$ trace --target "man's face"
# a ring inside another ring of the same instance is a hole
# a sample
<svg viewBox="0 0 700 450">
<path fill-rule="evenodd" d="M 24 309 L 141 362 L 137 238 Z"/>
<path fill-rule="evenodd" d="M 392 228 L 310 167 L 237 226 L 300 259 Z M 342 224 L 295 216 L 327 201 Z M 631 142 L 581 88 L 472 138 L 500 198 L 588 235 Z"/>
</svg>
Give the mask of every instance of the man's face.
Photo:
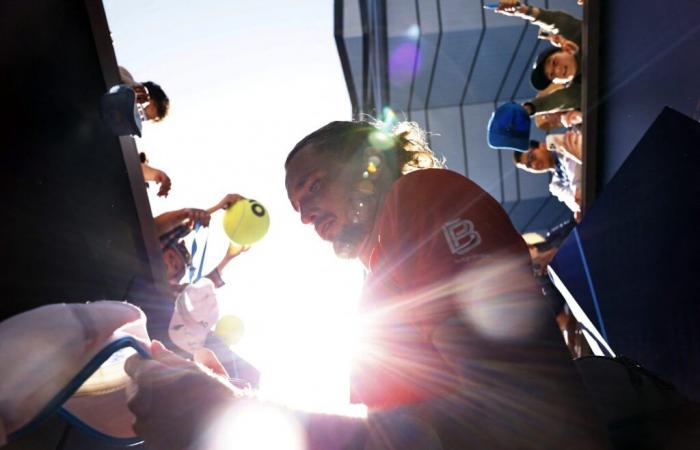
<svg viewBox="0 0 700 450">
<path fill-rule="evenodd" d="M 285 183 L 289 199 L 295 211 L 299 212 L 302 223 L 313 225 L 317 233 L 323 240 L 333 242 L 336 253 L 340 252 L 338 247 L 350 234 L 363 241 L 366 235 L 358 238 L 357 228 L 348 215 L 352 212 L 351 199 L 353 181 L 361 177 L 361 169 L 358 164 L 338 162 L 330 152 L 317 153 L 310 144 L 298 151 L 288 164 Z"/>
<path fill-rule="evenodd" d="M 573 79 L 577 72 L 578 66 L 574 55 L 566 51 L 556 51 L 548 57 L 544 62 L 544 73 L 546 77 L 554 83 L 559 84 L 563 84 L 567 83 Z"/>
<path fill-rule="evenodd" d="M 553 167 L 552 157 L 549 151 L 546 147 L 545 143 L 540 142 L 538 146 L 530 149 L 527 151 L 522 153 L 519 158 L 519 162 L 523 165 L 525 170 L 534 173 L 539 173 L 544 172 Z"/>
<path fill-rule="evenodd" d="M 163 262 L 165 263 L 168 280 L 173 284 L 178 284 L 184 275 L 186 267 L 186 262 L 180 253 L 172 247 L 168 247 L 162 251 Z"/>
<path fill-rule="evenodd" d="M 160 121 L 156 104 L 154 101 L 149 101 L 144 108 L 144 112 L 146 116 L 147 120 L 148 120 L 156 122 Z"/>
</svg>

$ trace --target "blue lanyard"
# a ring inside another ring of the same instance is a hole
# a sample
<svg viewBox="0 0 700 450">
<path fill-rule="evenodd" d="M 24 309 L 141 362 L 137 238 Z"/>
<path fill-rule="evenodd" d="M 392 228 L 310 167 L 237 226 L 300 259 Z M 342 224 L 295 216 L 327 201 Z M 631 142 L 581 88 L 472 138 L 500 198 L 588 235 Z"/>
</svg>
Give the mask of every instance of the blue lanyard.
<svg viewBox="0 0 700 450">
<path fill-rule="evenodd" d="M 202 278 L 202 273 L 204 261 L 208 244 L 209 233 L 207 227 L 207 231 L 205 239 L 204 246 L 199 263 L 198 268 L 194 266 L 194 258 L 196 254 L 198 247 L 197 241 L 198 233 L 201 227 L 199 223 L 195 223 L 194 236 L 191 247 L 191 252 L 192 264 L 188 267 L 189 273 L 189 282 L 192 283 L 197 281 Z M 197 273 L 195 279 L 195 271 Z"/>
</svg>

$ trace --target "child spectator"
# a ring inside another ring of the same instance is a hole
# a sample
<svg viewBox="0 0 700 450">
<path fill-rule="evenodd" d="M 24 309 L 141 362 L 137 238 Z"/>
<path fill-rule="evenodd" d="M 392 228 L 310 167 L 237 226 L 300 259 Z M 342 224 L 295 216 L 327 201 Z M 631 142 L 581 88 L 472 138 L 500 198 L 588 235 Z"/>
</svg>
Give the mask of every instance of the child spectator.
<svg viewBox="0 0 700 450">
<path fill-rule="evenodd" d="M 526 152 L 513 151 L 513 161 L 517 168 L 533 173 L 551 173 L 552 177 L 549 187 L 551 193 L 567 206 L 578 217 L 580 210 L 581 165 L 568 155 L 554 151 L 550 151 L 545 143 L 535 141 L 531 141 L 529 148 Z"/>
<path fill-rule="evenodd" d="M 565 128 L 571 128 L 571 127 L 582 124 L 582 113 L 578 110 L 564 110 L 566 111 L 561 111 L 538 114 L 534 116 L 535 123 L 536 127 L 548 132 L 554 130 L 564 127 Z M 544 97 L 563 88 L 563 85 L 553 83 L 543 90 L 538 92 L 536 98 Z"/>
<path fill-rule="evenodd" d="M 171 188 L 171 181 L 168 175 L 163 171 L 149 165 L 149 162 L 146 156 L 142 151 L 139 155 L 141 163 L 141 168 L 147 188 L 150 181 L 160 185 L 157 195 L 166 198 Z"/>
<path fill-rule="evenodd" d="M 513 101 L 502 105 L 495 110 L 490 119 L 487 128 L 487 143 L 492 148 L 502 150 L 511 150 L 521 152 L 527 151 L 530 146 L 530 139 L 531 119 L 526 109 Z M 547 138 L 547 147 L 552 151 L 562 153 L 574 159 L 580 164 L 582 160 L 582 136 L 578 126 L 582 121 L 581 111 L 573 110 L 547 114 L 543 125 L 552 128 L 559 128 L 563 126 L 574 128 L 562 134 L 550 134 Z"/>
<path fill-rule="evenodd" d="M 161 87 L 157 84 L 151 81 L 141 82 L 136 82 L 131 74 L 124 68 L 120 66 L 119 72 L 122 83 L 131 86 L 134 90 L 136 94 L 136 102 L 142 106 L 145 115 L 145 119 L 150 121 L 157 122 L 161 121 L 168 115 L 170 104 L 169 99 Z"/>
<path fill-rule="evenodd" d="M 225 209 L 244 197 L 237 194 L 228 194 L 218 203 L 207 210 L 187 208 L 164 213 L 155 218 L 156 231 L 161 242 L 162 254 L 169 282 L 174 291 L 179 292 L 184 286 L 179 283 L 185 275 L 188 268 L 192 267 L 192 258 L 182 239 L 192 232 L 197 224 L 207 227 L 212 213 L 220 209 Z M 248 247 L 241 246 L 231 243 L 226 253 L 215 269 L 205 276 L 211 280 L 217 288 L 224 285 L 222 274 L 229 262 L 240 254 L 248 250 Z"/>
<path fill-rule="evenodd" d="M 555 46 L 540 53 L 533 68 L 530 81 L 533 87 L 539 91 L 543 90 L 553 82 L 567 85 L 566 88 L 527 102 L 523 105 L 528 111 L 530 115 L 541 113 L 580 108 L 581 86 L 580 80 L 581 64 L 579 50 L 581 44 L 582 28 L 581 21 L 561 11 L 553 11 L 521 4 L 515 0 L 503 0 L 495 10 L 496 13 L 525 19 L 540 27 L 540 31 L 549 38 Z"/>
<path fill-rule="evenodd" d="M 247 386 L 258 386 L 260 374 L 254 367 L 231 350 L 227 344 L 210 331 L 218 319 L 218 301 L 213 290 L 224 285 L 223 273 L 226 266 L 240 254 L 247 251 L 249 247 L 230 243 L 226 253 L 214 269 L 195 283 L 180 283 L 189 270 L 194 271 L 192 256 L 182 240 L 192 231 L 198 222 L 202 226 L 208 226 L 211 214 L 220 209 L 225 209 L 244 197 L 236 194 L 228 194 L 218 203 L 207 210 L 187 208 L 164 213 L 155 218 L 156 230 L 160 239 L 163 259 L 170 287 L 176 296 L 176 308 L 168 328 L 169 337 L 176 346 L 188 356 L 195 354 L 199 348 L 207 348 L 214 352 L 232 377 L 244 381 Z M 183 300 L 187 297 L 189 302 Z"/>
</svg>

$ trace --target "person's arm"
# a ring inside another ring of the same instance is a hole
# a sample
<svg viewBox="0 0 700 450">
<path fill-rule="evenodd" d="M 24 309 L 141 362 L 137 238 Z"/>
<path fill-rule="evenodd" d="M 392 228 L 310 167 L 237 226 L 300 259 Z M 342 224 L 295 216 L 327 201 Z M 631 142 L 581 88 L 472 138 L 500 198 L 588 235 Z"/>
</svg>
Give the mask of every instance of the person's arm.
<svg viewBox="0 0 700 450">
<path fill-rule="evenodd" d="M 575 213 L 580 211 L 580 208 L 575 199 L 575 194 L 571 186 L 564 183 L 558 178 L 554 177 L 550 183 L 549 187 L 550 193 L 567 206 L 571 211 Z"/>
<path fill-rule="evenodd" d="M 225 268 L 230 262 L 232 260 L 241 254 L 249 250 L 250 246 L 240 246 L 236 244 L 230 243 L 226 253 L 213 271 L 206 275 L 214 284 L 216 288 L 222 287 L 225 283 L 223 279 L 223 273 Z"/>
<path fill-rule="evenodd" d="M 562 127 L 561 116 L 566 113 L 560 112 L 555 113 L 551 113 L 539 114 L 534 116 L 536 127 L 541 129 L 545 131 L 551 131 Z"/>
<path fill-rule="evenodd" d="M 145 162 L 141 164 L 142 171 L 145 181 L 152 181 L 160 185 L 157 195 L 167 197 L 168 194 L 171 188 L 171 181 L 168 175 L 164 171 L 150 166 Z"/>
<path fill-rule="evenodd" d="M 308 450 L 364 449 L 365 420 L 333 415 L 300 413 L 272 403 L 259 400 L 254 393 L 236 388 L 228 381 L 226 371 L 216 357 L 209 351 L 196 352 L 193 361 L 186 360 L 169 351 L 159 341 L 154 341 L 150 347 L 152 359 L 144 359 L 137 355 L 128 359 L 124 368 L 130 379 L 127 389 L 127 405 L 135 417 L 133 429 L 143 439 L 150 450 L 192 450 L 209 447 L 207 440 L 221 438 L 220 434 L 226 434 L 227 445 L 234 450 L 244 444 L 237 439 L 254 438 L 258 444 L 264 444 L 267 438 L 279 436 L 285 429 L 273 428 L 265 429 L 265 425 L 278 426 L 279 421 L 257 424 L 268 434 L 251 435 L 255 430 L 237 427 L 235 421 L 238 416 L 248 423 L 267 420 L 260 413 L 264 409 L 280 417 L 286 417 L 292 429 L 297 429 L 307 436 L 290 435 L 288 439 L 306 440 Z M 351 442 L 359 442 L 361 446 L 351 446 Z M 231 434 L 230 429 L 237 430 L 239 434 Z M 275 448 L 271 446 L 257 445 L 261 448 Z"/>
<path fill-rule="evenodd" d="M 238 201 L 245 198 L 238 194 L 226 194 L 223 199 L 210 208 L 205 210 L 211 214 L 220 209 L 226 209 Z"/>
<path fill-rule="evenodd" d="M 580 108 L 581 98 L 581 85 L 575 81 L 570 86 L 563 88 L 541 97 L 534 98 L 524 103 L 523 106 L 528 112 L 531 115 L 558 112 Z"/>
<path fill-rule="evenodd" d="M 225 448 L 237 449 L 252 438 L 259 448 L 274 448 L 280 437 L 287 442 L 306 442 L 306 450 L 380 450 L 392 448 L 423 450 L 427 448 L 494 448 L 516 448 L 522 444 L 522 435 L 529 436 L 534 448 L 556 448 L 563 437 L 570 437 L 569 448 L 577 450 L 607 448 L 595 417 L 576 422 L 568 434 L 557 433 L 543 434 L 539 427 L 558 430 L 562 425 L 559 415 L 553 423 L 540 423 L 534 428 L 528 420 L 519 422 L 492 415 L 491 407 L 509 401 L 507 389 L 493 397 L 480 390 L 471 390 L 468 395 L 436 399 L 396 408 L 368 413 L 366 418 L 301 412 L 258 399 L 253 392 L 237 389 L 228 381 L 225 369 L 210 351 L 198 351 L 192 361 L 186 360 L 171 352 L 155 340 L 150 347 L 152 359 L 144 359 L 135 354 L 126 361 L 125 370 L 130 379 L 127 389 L 127 406 L 135 417 L 133 428 L 150 450 L 192 450 L 210 447 L 211 443 L 225 438 Z M 464 345 L 451 331 L 449 323 L 442 331 L 441 341 L 448 349 Z M 561 397 L 565 392 L 556 382 L 566 385 L 568 380 L 551 379 L 537 390 L 548 386 Z M 502 433 L 503 425 L 499 418 L 508 420 L 509 433 Z M 521 414 L 528 405 L 510 402 L 519 406 Z M 570 375 L 553 371 L 549 377 Z M 281 420 L 270 421 L 266 412 Z M 547 409 L 549 403 L 543 402 L 538 407 Z M 238 419 L 249 425 L 242 427 Z"/>
<path fill-rule="evenodd" d="M 517 17 L 527 20 L 538 26 L 545 34 L 554 35 L 560 35 L 567 39 L 572 41 L 579 45 L 581 44 L 582 22 L 567 13 L 560 11 L 553 11 L 549 10 L 522 4 L 516 0 L 502 0 L 494 11 L 495 12 L 503 15 Z"/>
<path fill-rule="evenodd" d="M 583 119 L 582 112 L 578 110 L 572 110 L 563 114 L 561 118 L 561 125 L 567 128 L 571 128 L 577 125 L 581 125 L 583 123 Z"/>
<path fill-rule="evenodd" d="M 561 11 L 554 11 L 532 7 L 533 13 L 530 20 L 542 30 L 547 33 L 555 35 L 559 35 L 579 46 L 581 45 L 582 25 L 581 21 L 568 14 Z"/>
<path fill-rule="evenodd" d="M 523 4 L 521 4 L 519 0 L 502 0 L 494 11 L 495 12 L 506 16 L 517 17 L 531 21 L 535 20 L 540 15 L 540 8 L 535 7 Z"/>
<path fill-rule="evenodd" d="M 579 131 L 568 130 L 564 135 L 564 144 L 561 148 L 563 154 L 574 160 L 578 164 L 582 164 L 582 135 Z"/>
<path fill-rule="evenodd" d="M 154 218 L 157 236 L 161 236 L 181 225 L 185 224 L 192 228 L 197 223 L 203 226 L 209 226 L 210 214 L 206 211 L 193 208 L 184 208 L 179 210 L 166 212 Z"/>
</svg>

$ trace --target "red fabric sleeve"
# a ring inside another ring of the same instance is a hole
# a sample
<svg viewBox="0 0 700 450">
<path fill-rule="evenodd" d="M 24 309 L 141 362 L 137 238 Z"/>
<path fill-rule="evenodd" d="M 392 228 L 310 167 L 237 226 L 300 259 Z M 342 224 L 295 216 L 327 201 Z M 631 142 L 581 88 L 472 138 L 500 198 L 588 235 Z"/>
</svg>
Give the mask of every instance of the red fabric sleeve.
<svg viewBox="0 0 700 450">
<path fill-rule="evenodd" d="M 372 254 L 370 272 L 366 282 L 362 305 L 364 316 L 372 318 L 368 333 L 368 351 L 360 358 L 353 376 L 353 398 L 376 408 L 394 406 L 432 397 L 453 389 L 459 384 L 444 358 L 432 345 L 432 334 L 437 326 L 458 313 L 455 297 L 464 287 L 463 277 L 474 270 L 508 258 L 529 262 L 527 247 L 499 203 L 476 184 L 457 173 L 442 169 L 429 169 L 411 173 L 400 178 L 386 197 L 379 219 L 379 241 Z"/>
</svg>

